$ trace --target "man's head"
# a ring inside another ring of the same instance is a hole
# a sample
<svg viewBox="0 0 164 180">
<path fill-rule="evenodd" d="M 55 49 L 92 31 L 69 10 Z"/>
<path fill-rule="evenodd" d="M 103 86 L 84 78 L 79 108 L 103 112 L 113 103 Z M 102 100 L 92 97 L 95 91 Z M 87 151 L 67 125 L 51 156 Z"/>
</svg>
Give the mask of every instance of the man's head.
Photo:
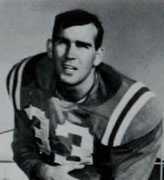
<svg viewBox="0 0 164 180">
<path fill-rule="evenodd" d="M 90 13 L 83 10 L 78 9 L 76 10 L 68 11 L 63 13 L 56 16 L 53 32 L 52 37 L 53 40 L 55 40 L 56 36 L 60 33 L 61 29 L 65 29 L 72 26 L 79 26 L 88 24 L 92 23 L 97 29 L 97 34 L 95 38 L 95 45 L 96 51 L 100 46 L 101 48 L 103 37 L 104 31 L 100 21 L 99 20 L 95 15 Z"/>
<path fill-rule="evenodd" d="M 101 63 L 103 55 L 103 50 L 101 47 L 103 35 L 103 29 L 97 17 L 85 11 L 81 10 L 72 10 L 74 11 L 69 11 L 61 14 L 56 17 L 55 25 L 53 31 L 52 40 L 48 44 L 48 52 L 49 56 L 53 58 L 56 71 L 58 76 L 61 81 L 65 83 L 70 85 L 74 85 L 92 83 L 94 78 L 95 71 L 95 67 Z"/>
</svg>

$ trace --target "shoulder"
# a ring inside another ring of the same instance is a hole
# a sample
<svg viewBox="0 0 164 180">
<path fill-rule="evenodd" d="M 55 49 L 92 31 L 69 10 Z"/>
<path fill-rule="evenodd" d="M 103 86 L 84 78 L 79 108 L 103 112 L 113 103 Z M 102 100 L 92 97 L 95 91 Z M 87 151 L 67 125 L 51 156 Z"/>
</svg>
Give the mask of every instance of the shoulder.
<svg viewBox="0 0 164 180">
<path fill-rule="evenodd" d="M 41 53 L 43 54 L 39 54 L 29 57 L 28 57 L 22 60 L 13 66 L 9 73 L 8 72 L 7 81 L 6 79 L 8 93 L 13 103 L 15 109 L 20 109 L 21 97 L 22 97 L 25 99 L 27 95 L 29 89 L 34 88 L 40 85 L 41 85 L 42 82 L 44 78 L 48 74 L 49 70 L 48 66 L 52 67 L 52 65 L 49 65 L 49 61 L 46 58 L 46 53 Z M 46 75 L 43 74 L 45 73 Z"/>
<path fill-rule="evenodd" d="M 112 91 L 113 96 L 118 95 L 119 95 L 119 93 L 122 93 L 123 96 L 124 92 L 123 90 L 125 89 L 125 92 L 133 83 L 137 82 L 136 81 L 124 75 L 117 70 L 113 68 L 113 67 L 103 63 L 101 63 L 101 64 L 97 69 L 101 77 L 103 82 L 104 82 L 106 90 L 107 91 L 110 93 Z M 118 93 L 119 90 L 120 92 Z"/>
<path fill-rule="evenodd" d="M 24 60 L 22 60 L 20 61 L 12 67 L 8 74 L 7 79 L 7 89 L 10 94 L 10 86 L 15 82 L 12 82 L 13 79 L 16 83 L 20 76 L 21 79 L 22 77 L 25 73 L 27 73 L 25 78 L 24 76 L 24 79 L 28 77 L 26 76 L 30 76 L 27 78 L 29 78 L 34 75 L 36 71 L 36 67 L 39 62 L 44 56 L 44 54 L 40 54 L 32 56 L 22 59 Z"/>
<path fill-rule="evenodd" d="M 144 84 L 141 82 L 136 81 L 112 69 L 112 71 L 108 68 L 108 72 L 110 71 L 112 72 L 111 77 L 112 76 L 119 78 L 120 84 L 116 92 L 112 98 L 108 100 L 108 103 L 112 109 L 106 129 L 104 135 L 102 139 L 103 144 L 107 144 L 109 143 L 114 146 L 118 146 L 129 142 L 140 137 L 145 135 L 155 128 L 162 120 L 162 115 L 159 102 L 158 101 L 155 94 Z M 107 72 L 106 75 L 109 75 Z"/>
<path fill-rule="evenodd" d="M 133 109 L 139 107 L 138 110 L 133 118 L 129 124 L 123 138 L 122 142 L 123 144 L 128 142 L 139 138 L 145 135 L 153 130 L 163 121 L 163 117 L 160 103 L 159 102 L 156 95 L 150 91 L 144 94 L 136 104 Z M 135 111 L 134 109 L 133 111 Z"/>
<path fill-rule="evenodd" d="M 159 125 L 162 120 L 162 113 L 161 109 L 160 104 L 155 93 L 150 90 L 146 85 L 141 82 L 135 82 L 129 86 L 127 90 L 122 97 L 117 106 L 115 110 L 115 112 L 120 114 L 119 115 L 117 121 L 115 125 L 115 137 L 113 138 L 114 144 L 114 146 L 121 145 L 119 144 L 124 144 L 139 138 L 145 135 L 154 129 Z"/>
</svg>

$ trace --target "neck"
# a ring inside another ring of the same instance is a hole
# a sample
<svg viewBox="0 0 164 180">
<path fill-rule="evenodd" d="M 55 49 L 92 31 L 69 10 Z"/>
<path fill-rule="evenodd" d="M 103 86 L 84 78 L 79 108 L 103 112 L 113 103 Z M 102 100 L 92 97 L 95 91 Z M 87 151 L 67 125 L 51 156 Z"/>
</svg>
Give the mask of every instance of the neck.
<svg viewBox="0 0 164 180">
<path fill-rule="evenodd" d="M 94 69 L 93 69 L 87 78 L 82 82 L 78 84 L 74 85 L 70 85 L 62 83 L 60 83 L 60 93 L 63 99 L 74 102 L 78 101 L 85 97 L 86 95 L 90 90 L 93 86 L 95 81 L 96 74 Z M 69 93 L 69 97 L 68 95 Z"/>
</svg>

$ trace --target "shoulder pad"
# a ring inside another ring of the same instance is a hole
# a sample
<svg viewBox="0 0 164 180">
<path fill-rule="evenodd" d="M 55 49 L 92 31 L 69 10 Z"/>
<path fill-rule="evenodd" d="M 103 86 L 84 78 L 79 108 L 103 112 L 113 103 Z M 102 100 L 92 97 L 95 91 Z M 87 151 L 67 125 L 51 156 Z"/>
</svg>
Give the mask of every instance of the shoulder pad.
<svg viewBox="0 0 164 180">
<path fill-rule="evenodd" d="M 39 60 L 43 54 L 39 54 L 39 55 L 29 57 L 22 60 L 20 62 L 13 66 L 13 67 L 10 71 L 7 77 L 7 89 L 10 99 L 11 99 L 15 109 L 20 110 L 21 106 L 21 91 L 24 86 L 28 86 L 29 84 L 34 82 L 36 78 L 36 66 L 38 62 L 38 58 Z"/>
<path fill-rule="evenodd" d="M 143 83 L 139 82 L 136 82 L 132 84 L 122 96 L 122 97 L 113 111 L 108 122 L 108 124 L 102 139 L 102 144 L 106 145 L 110 144 L 113 146 L 117 146 L 121 145 L 124 137 L 129 128 L 129 127 L 139 113 L 155 96 L 155 94 L 148 89 Z M 135 126 L 137 130 L 138 126 L 136 122 Z"/>
</svg>

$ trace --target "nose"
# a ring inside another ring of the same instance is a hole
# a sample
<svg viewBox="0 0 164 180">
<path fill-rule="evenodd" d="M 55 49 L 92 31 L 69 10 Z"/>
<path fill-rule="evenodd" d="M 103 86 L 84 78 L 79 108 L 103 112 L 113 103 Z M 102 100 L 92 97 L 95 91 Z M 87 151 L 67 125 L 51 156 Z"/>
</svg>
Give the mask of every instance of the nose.
<svg viewBox="0 0 164 180">
<path fill-rule="evenodd" d="M 66 55 L 67 59 L 71 60 L 75 59 L 76 49 L 75 45 L 72 43 L 70 43 L 67 49 L 67 54 Z"/>
</svg>

